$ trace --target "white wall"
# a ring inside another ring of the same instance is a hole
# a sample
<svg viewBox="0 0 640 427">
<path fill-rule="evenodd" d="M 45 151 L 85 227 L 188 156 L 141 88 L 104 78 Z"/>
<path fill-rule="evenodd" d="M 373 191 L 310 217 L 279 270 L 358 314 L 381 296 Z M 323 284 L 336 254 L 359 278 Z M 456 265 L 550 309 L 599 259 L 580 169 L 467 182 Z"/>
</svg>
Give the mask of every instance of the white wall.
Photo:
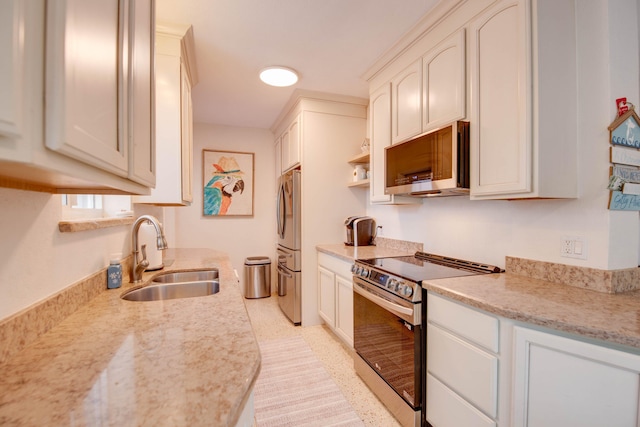
<svg viewBox="0 0 640 427">
<path fill-rule="evenodd" d="M 269 130 L 241 128 L 195 123 L 194 128 L 194 186 L 193 190 L 194 200 L 190 207 L 171 208 L 175 213 L 176 247 L 211 248 L 227 252 L 241 279 L 243 278 L 244 259 L 249 256 L 271 256 L 272 283 L 275 272 L 276 261 L 272 256 L 274 252 L 276 236 L 275 225 L 275 197 L 276 193 L 274 147 L 274 136 Z M 234 217 L 230 216 L 204 217 L 202 199 L 203 186 L 202 165 L 202 149 L 248 152 L 254 152 L 254 217 Z"/>
<path fill-rule="evenodd" d="M 130 235 L 128 225 L 96 230 L 71 233 L 59 233 L 58 223 L 61 219 L 61 196 L 51 194 L 0 188 L 0 320 L 5 318 L 63 289 L 71 284 L 108 266 L 111 253 L 122 253 L 126 256 L 130 251 Z"/>
<path fill-rule="evenodd" d="M 510 256 L 604 269 L 632 268 L 638 265 L 639 227 L 638 212 L 616 212 L 607 210 L 609 193 L 606 189 L 609 172 L 609 147 L 607 126 L 615 119 L 615 99 L 625 95 L 631 103 L 640 105 L 636 0 L 622 0 L 607 2 L 576 2 L 578 21 L 578 121 L 580 196 L 574 200 L 488 201 L 471 201 L 460 198 L 428 199 L 420 206 L 369 206 L 366 213 L 376 218 L 383 236 L 422 242 L 426 251 L 504 266 L 504 256 Z M 560 257 L 560 240 L 565 235 L 586 237 L 588 245 L 588 260 Z"/>
</svg>

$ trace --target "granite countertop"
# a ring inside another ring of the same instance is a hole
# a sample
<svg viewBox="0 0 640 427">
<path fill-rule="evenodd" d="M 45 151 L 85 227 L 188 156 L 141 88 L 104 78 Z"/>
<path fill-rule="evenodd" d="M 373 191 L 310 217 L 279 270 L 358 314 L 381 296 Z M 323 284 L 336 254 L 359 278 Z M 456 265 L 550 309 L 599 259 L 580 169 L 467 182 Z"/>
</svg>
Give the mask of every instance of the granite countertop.
<svg viewBox="0 0 640 427">
<path fill-rule="evenodd" d="M 634 347 L 628 350 L 636 352 L 640 350 L 640 290 L 614 294 L 598 292 L 508 273 L 503 273 L 424 281 L 422 286 L 428 290 L 491 313 L 507 318 L 625 346 Z"/>
<path fill-rule="evenodd" d="M 396 248 L 379 245 L 365 246 L 360 246 L 356 247 L 343 244 L 324 244 L 316 246 L 316 250 L 343 259 L 343 260 L 352 262 L 356 259 L 363 259 L 379 257 L 387 257 L 409 255 L 415 254 L 415 250 L 410 250 L 410 248 Z"/>
<path fill-rule="evenodd" d="M 120 289 L 106 290 L 19 353 L 0 366 L 0 425 L 190 425 L 235 425 L 249 396 L 260 369 L 260 353 L 230 261 L 225 253 L 206 249 L 168 249 L 164 259 L 174 259 L 173 264 L 159 271 L 145 273 L 143 278 L 146 282 L 156 275 L 171 271 L 219 268 L 220 292 L 212 296 L 148 302 L 123 301 L 119 296 L 134 285 L 127 283 Z"/>
</svg>

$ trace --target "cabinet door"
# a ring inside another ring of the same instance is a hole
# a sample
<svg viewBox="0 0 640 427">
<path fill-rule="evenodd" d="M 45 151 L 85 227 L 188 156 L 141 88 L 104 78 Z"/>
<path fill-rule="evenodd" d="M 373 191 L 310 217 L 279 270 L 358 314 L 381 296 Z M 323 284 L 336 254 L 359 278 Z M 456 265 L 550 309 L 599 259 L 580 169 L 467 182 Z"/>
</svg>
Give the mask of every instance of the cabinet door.
<svg viewBox="0 0 640 427">
<path fill-rule="evenodd" d="M 299 165 L 301 161 L 301 135 L 300 116 L 299 114 L 289 127 L 289 153 L 288 157 L 289 161 L 289 167 L 293 167 Z"/>
<path fill-rule="evenodd" d="M 296 166 L 300 163 L 301 158 L 300 145 L 300 116 L 298 115 L 287 128 L 281 137 L 281 148 L 282 152 L 281 163 L 283 172 Z"/>
<path fill-rule="evenodd" d="M 418 60 L 393 79 L 391 83 L 392 91 L 392 142 L 396 143 L 407 139 L 422 132 L 422 61 Z"/>
<path fill-rule="evenodd" d="M 336 313 L 336 329 L 343 339 L 353 347 L 353 287 L 351 278 L 345 278 L 339 275 L 335 275 L 336 289 L 336 302 L 337 306 Z"/>
<path fill-rule="evenodd" d="M 331 271 L 320 266 L 318 268 L 318 307 L 320 316 L 331 328 L 335 327 L 335 274 Z"/>
<path fill-rule="evenodd" d="M 426 418 L 433 426 L 442 427 L 496 427 L 497 423 L 492 419 L 488 417 L 449 388 L 430 374 L 427 374 L 426 378 L 427 402 L 429 402 L 426 408 Z"/>
<path fill-rule="evenodd" d="M 130 162 L 129 179 L 151 187 L 155 185 L 155 89 L 154 68 L 155 0 L 137 0 L 130 3 L 129 22 L 128 30 L 129 60 L 128 96 L 129 105 L 127 125 L 128 133 L 128 143 L 131 155 Z"/>
<path fill-rule="evenodd" d="M 274 152 L 275 160 L 275 175 L 276 179 L 279 178 L 282 172 L 282 150 L 281 137 L 278 137 L 274 145 L 275 154 Z"/>
<path fill-rule="evenodd" d="M 181 177 L 182 201 L 189 204 L 193 201 L 193 196 L 192 192 L 193 186 L 193 180 L 192 176 L 193 166 L 193 117 L 192 108 L 191 85 L 184 64 L 181 63 L 181 161 Z"/>
<path fill-rule="evenodd" d="M 640 356 L 526 328 L 515 327 L 514 426 L 536 426 L 553 427 L 570 426 L 593 427 L 599 426 L 638 427 L 640 403 Z"/>
<path fill-rule="evenodd" d="M 391 201 L 391 196 L 384 193 L 385 184 L 384 181 L 385 177 L 384 148 L 391 144 L 391 84 L 386 84 L 371 94 L 370 99 L 370 189 L 370 203 L 387 203 Z"/>
<path fill-rule="evenodd" d="M 444 41 L 429 52 L 423 57 L 423 85 L 424 89 L 423 100 L 423 131 L 425 132 L 466 117 L 466 107 L 465 100 L 466 96 L 465 69 L 465 31 L 462 29 Z"/>
<path fill-rule="evenodd" d="M 470 32 L 471 114 L 470 140 L 471 146 L 471 195 L 530 192 L 532 187 L 531 77 L 531 53 L 528 34 L 532 31 L 529 23 L 530 5 L 528 0 L 505 0 L 497 3 L 471 23 Z"/>
<path fill-rule="evenodd" d="M 125 17 L 127 10 L 124 0 L 61 0 L 47 3 L 47 11 L 45 121 L 46 126 L 45 143 L 48 148 L 121 176 L 128 177 L 128 151 L 123 125 L 126 118 L 121 116 L 125 109 L 120 107 L 125 98 L 123 81 L 126 77 L 126 70 L 123 66 L 124 53 Z"/>
<path fill-rule="evenodd" d="M 27 0 L 0 1 L 0 54 L 3 59 L 0 63 L 0 104 L 0 136 L 13 138 L 20 137 L 22 133 L 22 100 L 21 91 L 24 86 L 23 81 L 25 70 L 24 58 L 25 52 L 23 46 L 23 34 L 25 22 L 25 11 Z"/>
<path fill-rule="evenodd" d="M 487 352 L 432 324 L 428 324 L 427 329 L 427 368 L 428 372 L 461 397 L 483 412 L 487 416 L 495 419 L 497 415 L 498 387 L 498 360 L 496 356 Z"/>
<path fill-rule="evenodd" d="M 285 172 L 288 168 L 290 164 L 289 155 L 289 151 L 290 137 L 289 132 L 287 128 L 280 137 L 281 141 L 281 162 L 282 172 Z"/>
</svg>

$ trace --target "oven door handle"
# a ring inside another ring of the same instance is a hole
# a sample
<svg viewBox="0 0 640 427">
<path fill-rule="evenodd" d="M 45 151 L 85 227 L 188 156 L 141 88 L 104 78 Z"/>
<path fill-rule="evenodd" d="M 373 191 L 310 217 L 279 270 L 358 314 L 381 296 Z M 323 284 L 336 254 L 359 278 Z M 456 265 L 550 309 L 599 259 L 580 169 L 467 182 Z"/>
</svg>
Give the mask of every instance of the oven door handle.
<svg viewBox="0 0 640 427">
<path fill-rule="evenodd" d="M 364 289 L 362 285 L 354 281 L 354 291 L 365 298 L 382 307 L 391 312 L 399 317 L 413 316 L 414 312 L 413 308 L 407 308 L 387 300 L 376 295 Z"/>
</svg>

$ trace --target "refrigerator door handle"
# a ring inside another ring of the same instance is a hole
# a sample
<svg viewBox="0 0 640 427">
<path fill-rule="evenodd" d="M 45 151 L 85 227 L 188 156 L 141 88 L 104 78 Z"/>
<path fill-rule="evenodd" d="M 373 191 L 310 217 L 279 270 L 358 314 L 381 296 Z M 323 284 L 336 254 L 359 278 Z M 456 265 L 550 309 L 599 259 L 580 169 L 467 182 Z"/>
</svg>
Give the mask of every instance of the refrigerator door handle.
<svg viewBox="0 0 640 427">
<path fill-rule="evenodd" d="M 293 278 L 293 275 L 280 268 L 278 268 L 278 274 L 279 274 L 286 277 L 290 279 Z"/>
<path fill-rule="evenodd" d="M 286 283 L 288 279 L 292 279 L 293 277 L 294 276 L 287 272 L 283 269 L 278 266 L 278 275 L 280 276 L 284 276 L 284 278 L 278 277 L 278 287 L 277 285 L 278 296 L 282 297 L 286 296 L 286 287 L 287 289 Z"/>
<path fill-rule="evenodd" d="M 277 249 L 278 255 L 281 257 L 286 257 L 288 258 L 293 257 L 293 254 L 288 252 L 286 252 L 280 249 Z"/>
<path fill-rule="evenodd" d="M 277 232 L 281 239 L 284 239 L 286 215 L 285 194 L 284 185 L 281 183 L 279 188 L 277 200 Z"/>
</svg>

